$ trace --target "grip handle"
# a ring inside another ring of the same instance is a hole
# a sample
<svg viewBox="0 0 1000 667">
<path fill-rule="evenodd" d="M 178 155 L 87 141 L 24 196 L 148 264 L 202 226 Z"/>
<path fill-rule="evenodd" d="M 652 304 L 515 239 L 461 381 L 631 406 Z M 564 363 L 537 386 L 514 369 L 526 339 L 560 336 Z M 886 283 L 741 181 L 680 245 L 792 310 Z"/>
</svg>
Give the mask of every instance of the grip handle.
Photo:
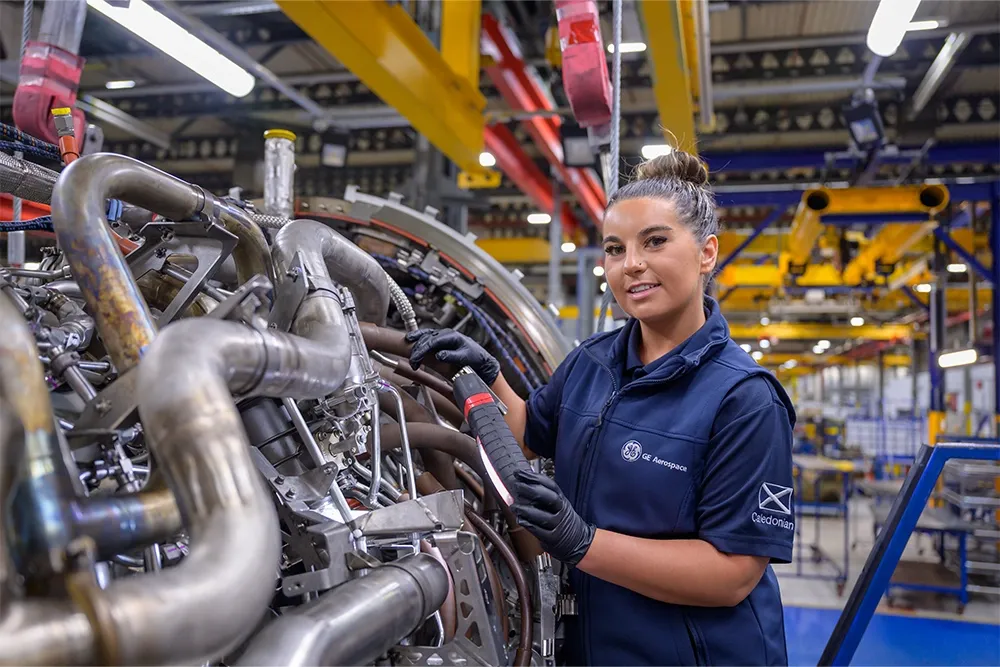
<svg viewBox="0 0 1000 667">
<path fill-rule="evenodd" d="M 506 423 L 494 398 L 484 381 L 473 373 L 462 373 L 454 379 L 454 394 L 458 402 L 462 406 L 465 417 L 473 434 L 481 445 L 489 461 L 506 490 L 514 491 L 519 484 L 513 474 L 518 470 L 531 471 L 530 465 L 519 445 Z"/>
</svg>

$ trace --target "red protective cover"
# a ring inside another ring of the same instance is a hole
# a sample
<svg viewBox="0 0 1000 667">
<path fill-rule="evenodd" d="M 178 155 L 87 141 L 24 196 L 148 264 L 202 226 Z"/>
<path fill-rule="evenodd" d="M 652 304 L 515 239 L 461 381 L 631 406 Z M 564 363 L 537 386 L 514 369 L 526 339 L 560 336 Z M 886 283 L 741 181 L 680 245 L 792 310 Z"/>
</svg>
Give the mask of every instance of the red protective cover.
<svg viewBox="0 0 1000 667">
<path fill-rule="evenodd" d="M 21 65 L 19 81 L 14 97 L 13 115 L 16 126 L 23 132 L 53 144 L 58 144 L 58 137 L 51 114 L 53 108 L 74 107 L 85 59 L 51 44 L 35 42 L 28 42 Z M 82 111 L 73 109 L 75 133 L 78 144 L 82 143 L 86 119 Z"/>
<path fill-rule="evenodd" d="M 600 126 L 610 122 L 612 110 L 612 92 L 596 4 L 595 0 L 555 0 L 562 59 L 562 69 L 564 88 L 577 122 L 582 127 Z"/>
</svg>

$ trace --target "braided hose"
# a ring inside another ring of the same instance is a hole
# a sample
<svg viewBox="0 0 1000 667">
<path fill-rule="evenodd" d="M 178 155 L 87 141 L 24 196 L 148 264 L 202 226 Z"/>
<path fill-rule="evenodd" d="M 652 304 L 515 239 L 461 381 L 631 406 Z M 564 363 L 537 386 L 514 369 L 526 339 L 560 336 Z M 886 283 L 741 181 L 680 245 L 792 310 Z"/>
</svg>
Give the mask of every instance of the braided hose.
<svg viewBox="0 0 1000 667">
<path fill-rule="evenodd" d="M 282 216 L 255 213 L 250 216 L 258 226 L 264 229 L 280 229 L 291 222 L 291 220 Z"/>
<path fill-rule="evenodd" d="M 59 174 L 51 170 L 0 152 L 0 191 L 11 194 L 15 197 L 41 203 L 50 203 L 52 198 L 52 191 Z"/>
<path fill-rule="evenodd" d="M 415 312 L 408 298 L 401 288 L 386 271 L 386 276 L 389 286 L 390 297 L 397 310 L 402 318 L 407 331 L 416 331 L 418 328 Z"/>
</svg>

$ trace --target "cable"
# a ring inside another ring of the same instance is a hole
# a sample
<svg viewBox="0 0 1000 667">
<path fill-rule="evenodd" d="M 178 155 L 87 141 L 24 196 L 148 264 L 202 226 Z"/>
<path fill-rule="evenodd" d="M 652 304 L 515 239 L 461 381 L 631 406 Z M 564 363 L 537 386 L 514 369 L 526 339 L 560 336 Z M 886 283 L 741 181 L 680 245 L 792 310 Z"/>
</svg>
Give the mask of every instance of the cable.
<svg viewBox="0 0 1000 667">
<path fill-rule="evenodd" d="M 33 16 L 33 0 L 25 0 L 22 12 L 22 31 L 20 49 L 19 54 L 20 62 L 23 62 L 27 42 L 30 41 Z"/>
<path fill-rule="evenodd" d="M 21 144 L 20 150 L 27 150 L 27 147 L 40 151 L 47 157 L 57 161 L 61 162 L 61 154 L 58 146 L 43 141 L 25 133 L 13 126 L 2 123 L 0 123 L 0 138 L 14 143 Z"/>
<path fill-rule="evenodd" d="M 0 150 L 14 154 L 19 152 L 27 155 L 31 155 L 40 158 L 51 160 L 52 156 L 49 151 L 37 148 L 37 147 L 12 141 L 4 140 L 0 142 Z"/>
<path fill-rule="evenodd" d="M 0 233 L 6 233 L 24 231 L 41 231 L 54 232 L 54 228 L 51 216 L 44 216 L 22 221 L 0 221 Z"/>
</svg>

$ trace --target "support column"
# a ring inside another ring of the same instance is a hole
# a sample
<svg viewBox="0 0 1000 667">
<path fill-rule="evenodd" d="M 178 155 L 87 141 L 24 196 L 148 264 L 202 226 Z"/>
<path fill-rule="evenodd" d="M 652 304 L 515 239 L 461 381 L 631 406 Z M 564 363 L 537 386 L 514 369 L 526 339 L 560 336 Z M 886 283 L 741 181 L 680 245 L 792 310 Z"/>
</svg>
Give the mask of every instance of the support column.
<svg viewBox="0 0 1000 667">
<path fill-rule="evenodd" d="M 922 353 L 922 348 L 919 340 L 914 337 L 911 340 L 911 413 L 914 418 L 919 417 L 918 384 L 918 375 L 920 368 L 920 356 Z"/>
<path fill-rule="evenodd" d="M 596 290 L 596 278 L 593 273 L 593 269 L 596 264 L 596 248 L 578 249 L 577 262 L 577 294 L 578 314 L 577 337 L 581 342 L 594 333 L 595 325 L 594 313 Z"/>
<path fill-rule="evenodd" d="M 562 261 L 562 236 L 561 203 L 558 179 L 552 177 L 553 209 L 551 221 L 549 227 L 549 238 L 550 250 L 548 270 L 548 302 L 558 308 L 563 305 L 561 269 Z"/>
<path fill-rule="evenodd" d="M 877 401 L 877 416 L 884 419 L 885 415 L 885 368 L 884 351 L 880 350 L 878 353 Z"/>
<path fill-rule="evenodd" d="M 930 296 L 930 310 L 929 317 L 930 329 L 928 363 L 930 382 L 930 402 L 928 418 L 928 444 L 933 447 L 944 427 L 945 412 L 944 397 L 944 374 L 938 363 L 938 357 L 945 343 L 946 320 L 947 316 L 945 295 L 947 276 L 946 268 L 947 256 L 941 241 L 935 236 L 934 241 L 934 251 L 933 270 L 936 278 Z"/>
<path fill-rule="evenodd" d="M 990 244 L 992 256 L 992 266 L 993 286 L 991 292 L 992 346 L 992 354 L 994 369 L 993 387 L 994 391 L 994 435 L 1000 435 L 1000 184 L 994 183 L 991 188 L 990 219 Z"/>
</svg>

